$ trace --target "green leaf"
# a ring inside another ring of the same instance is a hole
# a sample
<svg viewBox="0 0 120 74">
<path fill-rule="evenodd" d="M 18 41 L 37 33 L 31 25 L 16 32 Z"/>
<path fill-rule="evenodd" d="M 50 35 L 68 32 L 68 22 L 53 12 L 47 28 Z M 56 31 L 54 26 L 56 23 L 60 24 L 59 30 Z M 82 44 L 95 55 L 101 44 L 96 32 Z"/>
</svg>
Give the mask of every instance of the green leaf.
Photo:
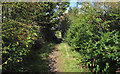
<svg viewBox="0 0 120 74">
<path fill-rule="evenodd" d="M 31 39 L 31 37 L 26 38 L 29 39 Z"/>
<path fill-rule="evenodd" d="M 37 33 L 32 33 L 36 36 L 38 36 Z"/>
<path fill-rule="evenodd" d="M 32 42 L 34 40 L 28 40 L 28 42 Z"/>
<path fill-rule="evenodd" d="M 3 37 L 5 37 L 5 34 L 2 34 Z"/>
<path fill-rule="evenodd" d="M 28 47 L 28 45 L 25 46 Z"/>
<path fill-rule="evenodd" d="M 7 64 L 7 60 L 6 62 L 3 64 Z"/>
</svg>

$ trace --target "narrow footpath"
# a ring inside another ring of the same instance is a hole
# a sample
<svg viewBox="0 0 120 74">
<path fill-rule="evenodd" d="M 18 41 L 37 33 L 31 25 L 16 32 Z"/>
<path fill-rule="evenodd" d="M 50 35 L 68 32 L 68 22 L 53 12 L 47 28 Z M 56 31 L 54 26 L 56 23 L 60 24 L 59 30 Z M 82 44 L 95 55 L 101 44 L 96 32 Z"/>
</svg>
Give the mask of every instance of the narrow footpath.
<svg viewBox="0 0 120 74">
<path fill-rule="evenodd" d="M 56 44 L 53 49 L 51 53 L 50 53 L 48 58 L 49 62 L 49 65 L 48 63 L 50 70 L 48 71 L 53 72 L 88 72 L 88 70 L 84 68 L 82 68 L 81 64 L 79 62 L 80 60 L 78 59 L 82 56 L 77 52 L 74 52 L 72 51 L 67 43 L 62 43 L 60 44 Z"/>
<path fill-rule="evenodd" d="M 52 51 L 53 52 L 49 55 L 48 59 L 50 63 L 49 62 L 50 71 L 53 72 L 61 72 L 60 68 L 59 67 L 60 64 L 59 59 L 59 55 L 58 50 L 59 44 L 56 44 Z"/>
</svg>

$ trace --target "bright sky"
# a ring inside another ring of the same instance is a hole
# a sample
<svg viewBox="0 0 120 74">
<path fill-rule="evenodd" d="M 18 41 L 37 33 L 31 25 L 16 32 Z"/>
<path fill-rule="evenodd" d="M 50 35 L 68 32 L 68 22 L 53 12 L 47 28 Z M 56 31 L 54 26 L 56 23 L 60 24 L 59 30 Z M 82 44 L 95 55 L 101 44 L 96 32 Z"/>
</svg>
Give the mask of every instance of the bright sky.
<svg viewBox="0 0 120 74">
<path fill-rule="evenodd" d="M 70 0 L 70 6 L 67 8 L 66 13 L 69 9 L 69 7 L 73 8 L 76 7 L 77 3 L 76 4 L 77 0 Z M 78 7 L 81 7 L 81 5 L 78 5 Z M 89 0 L 91 2 L 94 0 Z"/>
<path fill-rule="evenodd" d="M 66 12 L 68 12 L 69 8 L 70 7 L 72 8 L 77 6 L 76 5 L 77 0 L 70 0 L 70 5 L 67 9 Z"/>
<path fill-rule="evenodd" d="M 70 6 L 71 8 L 76 7 L 77 3 L 77 0 L 70 0 Z M 91 2 L 94 0 L 89 0 Z M 80 5 L 77 6 L 80 7 Z M 68 7 L 68 9 L 69 9 L 69 8 Z"/>
<path fill-rule="evenodd" d="M 76 5 L 77 0 L 70 0 L 70 7 L 75 7 Z M 94 0 L 89 0 L 91 2 Z M 79 1 L 80 1 L 81 0 L 79 0 Z"/>
<path fill-rule="evenodd" d="M 76 1 L 78 0 L 71 0 L 70 3 L 70 7 L 72 8 L 76 6 Z"/>
</svg>

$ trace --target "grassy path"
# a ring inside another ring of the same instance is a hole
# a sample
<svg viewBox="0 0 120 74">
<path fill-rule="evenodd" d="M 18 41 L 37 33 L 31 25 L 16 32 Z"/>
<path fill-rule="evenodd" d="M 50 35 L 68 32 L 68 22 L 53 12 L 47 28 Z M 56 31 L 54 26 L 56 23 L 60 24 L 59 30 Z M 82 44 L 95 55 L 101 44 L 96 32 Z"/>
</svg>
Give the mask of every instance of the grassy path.
<svg viewBox="0 0 120 74">
<path fill-rule="evenodd" d="M 51 55 L 49 56 L 51 60 L 52 58 L 53 62 L 51 62 L 50 66 L 51 64 L 51 71 L 54 72 L 87 72 L 87 69 L 82 68 L 82 67 L 79 62 L 80 62 L 79 58 L 82 56 L 77 52 L 73 52 L 72 49 L 71 51 L 69 45 L 66 43 L 60 43 L 62 44 L 56 45 L 55 50 L 53 50 Z"/>
<path fill-rule="evenodd" d="M 81 64 L 79 63 L 80 61 L 79 57 L 80 59 L 81 55 L 77 52 L 73 52 L 72 49 L 71 51 L 69 45 L 66 43 L 62 43 L 60 44 L 45 44 L 43 48 L 42 46 L 42 48 L 37 50 L 38 51 L 31 51 L 24 59 L 24 65 L 23 65 L 26 70 L 24 71 L 27 72 L 87 72 L 87 69 L 82 68 Z"/>
<path fill-rule="evenodd" d="M 82 68 L 81 64 L 80 63 L 79 64 L 80 60 L 79 58 L 82 56 L 77 52 L 74 52 L 72 51 L 67 43 L 61 43 L 58 48 L 59 54 L 60 55 L 59 58 L 61 64 L 59 65 L 62 72 L 86 72 L 86 69 Z"/>
</svg>

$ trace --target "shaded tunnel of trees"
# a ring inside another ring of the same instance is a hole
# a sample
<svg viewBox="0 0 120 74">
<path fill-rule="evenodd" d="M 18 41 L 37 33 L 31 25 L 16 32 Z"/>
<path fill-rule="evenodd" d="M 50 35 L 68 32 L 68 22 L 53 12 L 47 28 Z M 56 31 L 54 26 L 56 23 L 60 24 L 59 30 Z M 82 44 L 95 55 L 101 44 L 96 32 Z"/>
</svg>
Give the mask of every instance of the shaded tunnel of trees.
<svg viewBox="0 0 120 74">
<path fill-rule="evenodd" d="M 83 2 L 81 6 L 81 8 L 76 7 L 72 8 L 69 9 L 67 13 L 65 13 L 67 8 L 68 8 L 70 3 L 68 2 L 2 2 L 2 68 L 3 72 L 24 72 L 27 70 L 26 69 L 31 72 L 37 72 L 35 71 L 45 72 L 45 71 L 49 72 L 48 60 L 41 57 L 45 54 L 44 58 L 47 58 L 52 51 L 52 48 L 53 50 L 55 44 L 59 44 L 64 42 L 69 44 L 71 48 L 71 50 L 76 51 L 83 55 L 84 56 L 80 59 L 83 60 L 79 63 L 83 63 L 84 66 L 88 67 L 91 72 L 109 72 L 111 73 L 116 71 L 119 70 L 120 66 L 120 12 L 120 8 L 119 6 L 120 2 L 100 2 L 102 3 L 97 2 L 93 2 L 92 4 L 88 2 Z M 82 3 L 76 2 L 80 5 Z"/>
</svg>

